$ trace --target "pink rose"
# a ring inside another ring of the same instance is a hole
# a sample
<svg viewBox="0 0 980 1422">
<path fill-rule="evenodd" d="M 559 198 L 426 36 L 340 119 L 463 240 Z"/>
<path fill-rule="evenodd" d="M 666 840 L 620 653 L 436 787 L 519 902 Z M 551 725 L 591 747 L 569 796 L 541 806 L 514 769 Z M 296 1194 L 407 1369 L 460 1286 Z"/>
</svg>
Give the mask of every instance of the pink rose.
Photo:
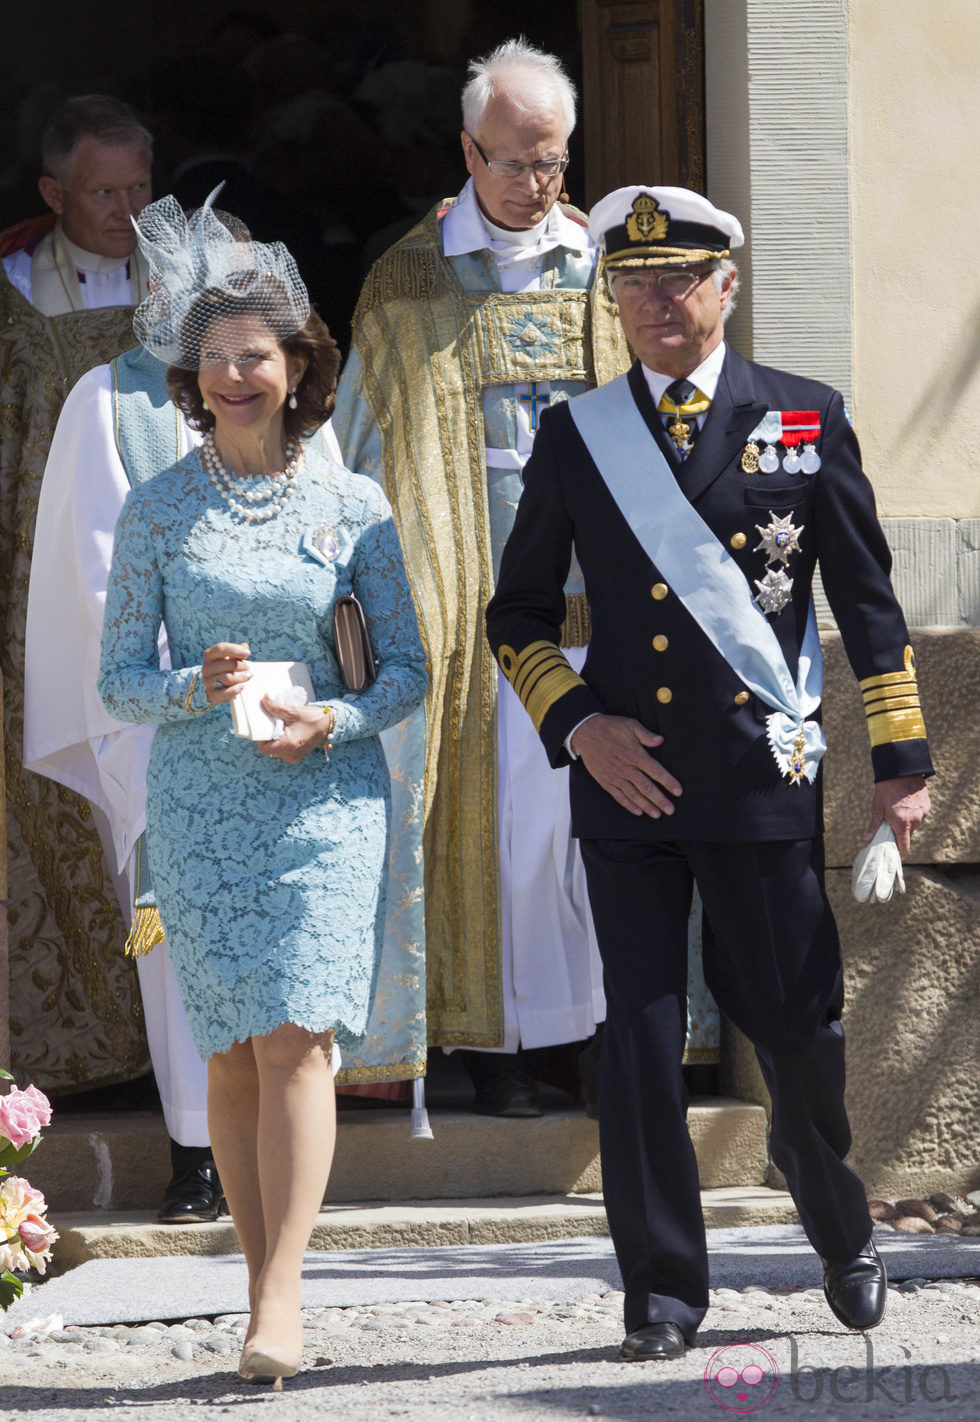
<svg viewBox="0 0 980 1422">
<path fill-rule="evenodd" d="M 39 1127 L 45 1128 L 50 1124 L 52 1117 L 52 1109 L 48 1098 L 32 1084 L 26 1087 L 22 1093 L 24 1097 L 29 1099 L 33 1106 Z"/>
<path fill-rule="evenodd" d="M 27 1144 L 39 1134 L 40 1127 L 34 1103 L 27 1093 L 15 1088 L 6 1095 L 0 1098 L 0 1137 L 4 1137 L 17 1149 Z"/>
<path fill-rule="evenodd" d="M 43 1214 L 47 1208 L 43 1193 L 31 1186 L 26 1179 L 16 1176 L 9 1176 L 0 1183 L 0 1203 L 7 1218 L 11 1219 L 16 1215 L 18 1219 L 30 1213 Z"/>
<path fill-rule="evenodd" d="M 59 1236 L 51 1224 L 38 1214 L 30 1214 L 20 1223 L 19 1234 L 23 1245 L 33 1258 L 33 1262 L 37 1263 L 37 1257 L 46 1255 Z"/>
<path fill-rule="evenodd" d="M 11 1272 L 28 1269 L 29 1263 L 23 1251 L 19 1237 L 15 1235 L 12 1241 L 0 1242 L 0 1271 L 7 1270 Z"/>
</svg>

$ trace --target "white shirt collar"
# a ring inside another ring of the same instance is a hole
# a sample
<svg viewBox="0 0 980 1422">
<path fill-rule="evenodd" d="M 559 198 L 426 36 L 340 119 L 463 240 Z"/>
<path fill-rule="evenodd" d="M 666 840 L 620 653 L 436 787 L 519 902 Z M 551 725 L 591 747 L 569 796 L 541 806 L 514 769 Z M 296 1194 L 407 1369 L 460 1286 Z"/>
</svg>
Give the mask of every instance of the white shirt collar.
<svg viewBox="0 0 980 1422">
<path fill-rule="evenodd" d="M 116 258 L 93 253 L 81 248 L 73 242 L 62 232 L 64 240 L 76 270 L 93 273 L 100 273 L 111 272 L 128 263 L 128 257 Z"/>
<path fill-rule="evenodd" d="M 443 251 L 447 257 L 460 256 L 483 250 L 493 251 L 495 246 L 526 248 L 527 258 L 538 257 L 559 246 L 578 252 L 589 252 L 595 246 L 587 230 L 567 216 L 556 203 L 540 224 L 526 232 L 511 232 L 489 223 L 480 209 L 471 176 L 448 212 L 442 224 Z"/>
<path fill-rule="evenodd" d="M 686 377 L 694 385 L 710 400 L 714 399 L 726 352 L 726 344 L 723 340 L 696 369 Z M 657 407 L 667 388 L 677 378 L 653 370 L 641 363 L 641 368 L 656 406 Z"/>
</svg>

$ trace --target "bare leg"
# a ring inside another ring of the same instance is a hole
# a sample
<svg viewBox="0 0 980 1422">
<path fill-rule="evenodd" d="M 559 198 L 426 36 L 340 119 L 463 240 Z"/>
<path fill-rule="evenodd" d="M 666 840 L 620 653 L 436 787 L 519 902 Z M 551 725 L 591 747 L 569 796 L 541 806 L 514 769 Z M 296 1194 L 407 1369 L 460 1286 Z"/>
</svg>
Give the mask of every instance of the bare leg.
<svg viewBox="0 0 980 1422">
<path fill-rule="evenodd" d="M 298 1364 L 302 1349 L 301 1300 L 301 1264 L 326 1187 L 336 1138 L 335 1096 L 330 1062 L 331 1034 L 317 1036 L 292 1024 L 285 1024 L 263 1037 L 251 1038 L 259 1079 L 258 1150 L 258 1181 L 263 1213 L 265 1256 L 254 1292 L 253 1312 L 247 1343 L 257 1351 L 285 1359 L 292 1355 Z"/>
<path fill-rule="evenodd" d="M 258 1179 L 259 1072 L 251 1040 L 235 1044 L 228 1052 L 213 1055 L 208 1062 L 208 1123 L 214 1158 L 248 1268 L 250 1310 L 254 1305 L 255 1286 L 264 1264 L 266 1251 L 265 1228 Z"/>
</svg>

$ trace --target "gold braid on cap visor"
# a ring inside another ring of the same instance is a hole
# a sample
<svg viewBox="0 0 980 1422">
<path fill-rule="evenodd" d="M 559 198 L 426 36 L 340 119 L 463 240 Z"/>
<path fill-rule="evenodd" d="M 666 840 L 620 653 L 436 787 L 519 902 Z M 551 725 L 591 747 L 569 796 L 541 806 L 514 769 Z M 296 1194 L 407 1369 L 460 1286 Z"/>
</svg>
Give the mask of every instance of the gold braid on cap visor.
<svg viewBox="0 0 980 1422">
<path fill-rule="evenodd" d="M 678 248 L 669 248 L 661 246 L 652 247 L 632 247 L 608 254 L 602 254 L 602 268 L 606 270 L 653 265 L 675 265 L 681 262 L 685 264 L 708 261 L 717 261 L 730 257 L 730 249 L 709 251 L 704 249 Z"/>
</svg>

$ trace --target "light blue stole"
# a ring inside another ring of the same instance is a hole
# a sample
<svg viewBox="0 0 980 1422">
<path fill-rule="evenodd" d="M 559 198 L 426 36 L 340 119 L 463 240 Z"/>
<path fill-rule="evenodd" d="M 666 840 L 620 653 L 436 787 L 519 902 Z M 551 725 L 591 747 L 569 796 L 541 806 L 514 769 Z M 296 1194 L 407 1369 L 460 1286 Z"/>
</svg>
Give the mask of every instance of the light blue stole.
<svg viewBox="0 0 980 1422">
<path fill-rule="evenodd" d="M 796 784 L 804 777 L 812 782 L 827 745 L 819 723 L 807 719 L 821 702 L 823 663 L 812 598 L 795 683 L 771 625 L 754 600 L 744 574 L 683 493 L 640 412 L 625 375 L 569 401 L 569 411 L 609 491 L 646 554 L 740 680 L 774 711 L 767 719 L 768 738 L 780 771 Z"/>
<path fill-rule="evenodd" d="M 114 435 L 123 466 L 131 487 L 135 487 L 178 461 L 186 451 L 181 418 L 168 393 L 166 382 L 166 365 L 148 352 L 140 345 L 115 359 L 112 364 Z"/>
</svg>

